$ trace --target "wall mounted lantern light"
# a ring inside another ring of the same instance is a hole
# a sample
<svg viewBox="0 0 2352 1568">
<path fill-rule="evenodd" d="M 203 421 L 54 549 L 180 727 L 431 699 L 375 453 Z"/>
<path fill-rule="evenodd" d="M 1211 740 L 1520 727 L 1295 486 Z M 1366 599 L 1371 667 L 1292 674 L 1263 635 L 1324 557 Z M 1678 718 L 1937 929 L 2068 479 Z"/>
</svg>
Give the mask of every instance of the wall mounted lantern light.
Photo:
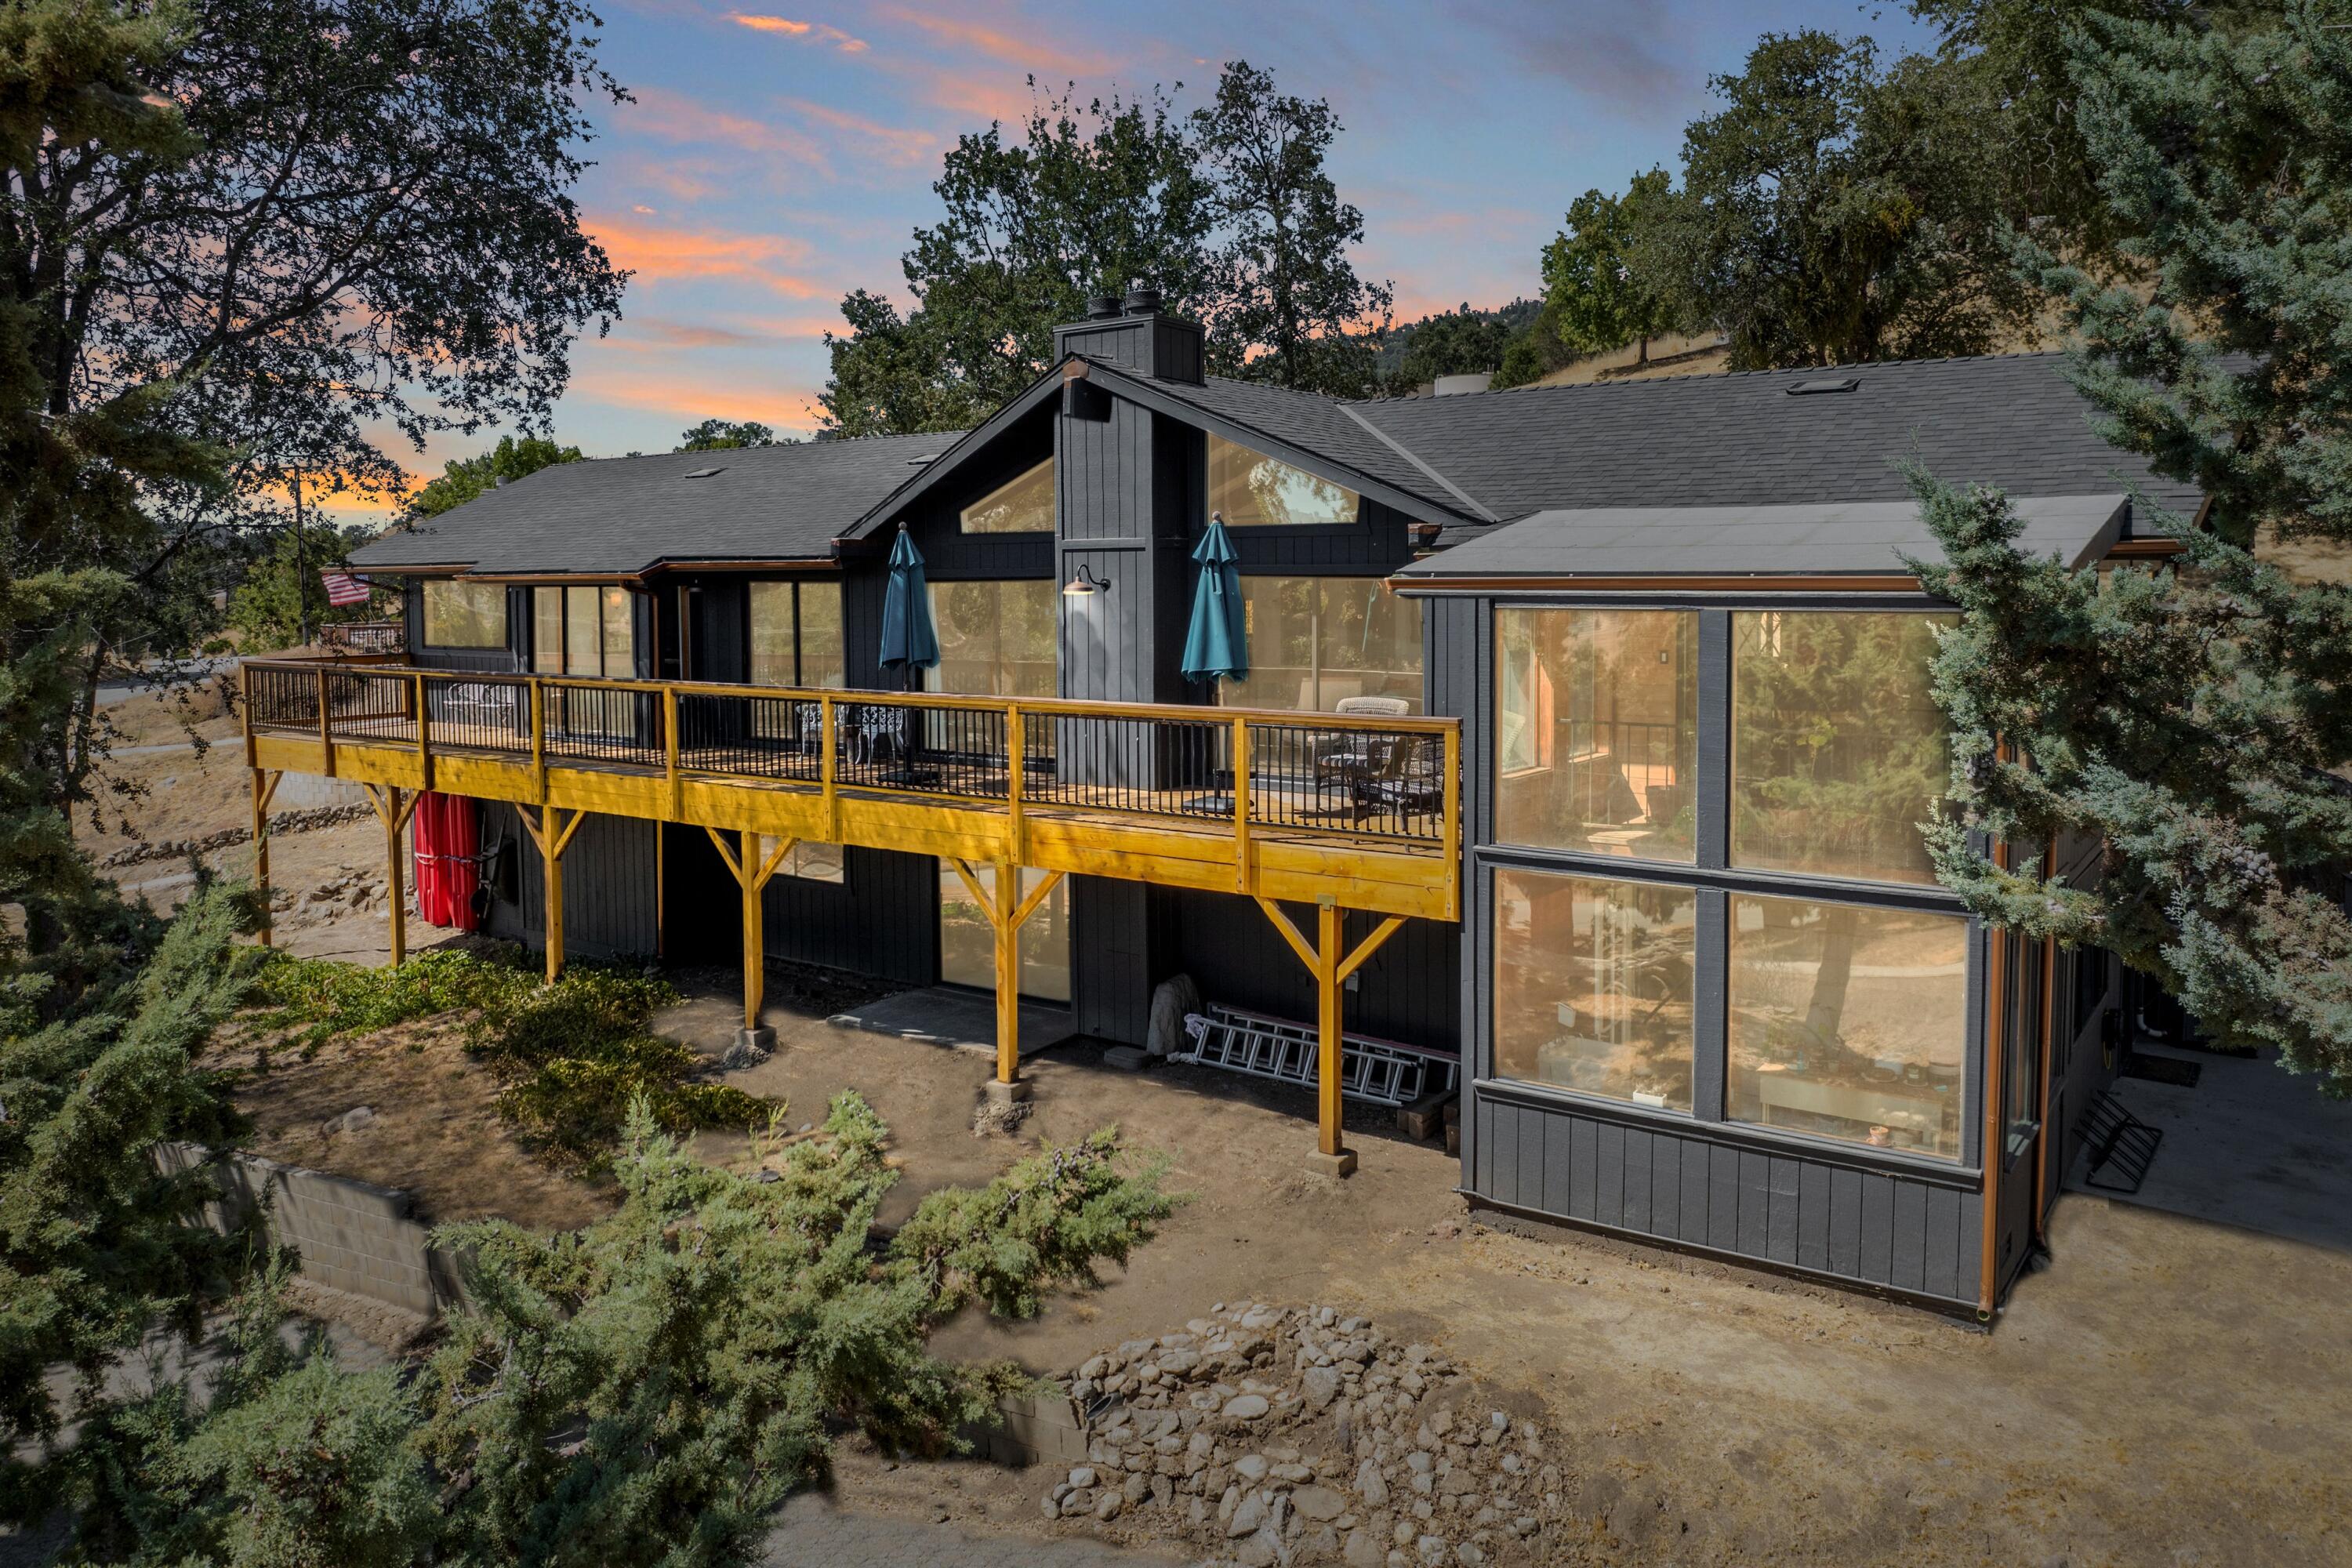
<svg viewBox="0 0 2352 1568">
<path fill-rule="evenodd" d="M 1108 579 L 1095 577 L 1087 564 L 1082 562 L 1076 574 L 1062 588 L 1061 593 L 1067 597 L 1085 597 L 1107 592 L 1112 585 Z"/>
</svg>

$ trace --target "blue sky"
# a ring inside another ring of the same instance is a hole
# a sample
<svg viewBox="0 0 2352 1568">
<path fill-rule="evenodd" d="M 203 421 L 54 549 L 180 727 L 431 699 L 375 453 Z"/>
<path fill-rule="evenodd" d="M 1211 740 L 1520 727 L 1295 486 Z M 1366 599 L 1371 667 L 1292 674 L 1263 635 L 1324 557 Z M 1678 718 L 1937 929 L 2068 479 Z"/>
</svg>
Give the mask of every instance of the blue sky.
<svg viewBox="0 0 2352 1568">
<path fill-rule="evenodd" d="M 599 107 L 592 168 L 578 192 L 586 225 L 635 276 L 612 336 L 578 344 L 572 385 L 556 414 L 557 434 L 594 456 L 669 448 L 684 427 L 704 417 L 751 418 L 807 433 L 841 295 L 858 285 L 904 293 L 898 260 L 911 229 L 936 216 L 930 184 L 958 133 L 1026 114 L 1029 76 L 1091 96 L 1181 82 L 1181 105 L 1199 103 L 1224 61 L 1238 58 L 1272 68 L 1285 90 L 1328 98 L 1347 128 L 1331 159 L 1339 186 L 1366 215 L 1360 269 L 1394 282 L 1400 320 L 1465 301 L 1487 306 L 1537 291 L 1537 255 L 1577 193 L 1676 159 L 1683 124 L 1706 106 L 1708 75 L 1737 68 L 1760 31 L 1816 26 L 1898 47 L 1925 37 L 1901 11 L 1844 0 L 1680 1 L 1507 0 L 1307 5 L 1264 0 L 1184 0 L 1151 6 L 1051 0 L 891 0 L 809 7 L 800 1 L 607 0 L 602 57 L 637 101 Z M 485 443 L 446 437 L 407 464 L 430 472 Z"/>
</svg>

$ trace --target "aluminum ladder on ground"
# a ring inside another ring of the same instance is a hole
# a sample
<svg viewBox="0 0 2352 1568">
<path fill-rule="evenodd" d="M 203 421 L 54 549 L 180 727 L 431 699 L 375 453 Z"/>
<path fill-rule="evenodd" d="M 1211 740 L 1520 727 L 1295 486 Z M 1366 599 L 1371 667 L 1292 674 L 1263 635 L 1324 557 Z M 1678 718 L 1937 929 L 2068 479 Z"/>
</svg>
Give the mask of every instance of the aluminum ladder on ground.
<svg viewBox="0 0 2352 1568">
<path fill-rule="evenodd" d="M 1186 1015 L 1185 1027 L 1193 1047 L 1173 1058 L 1311 1089 L 1318 1085 L 1318 1040 L 1316 1026 L 1213 1004 L 1204 1013 Z M 1341 1090 L 1346 1099 L 1391 1107 L 1406 1106 L 1433 1091 L 1453 1092 L 1458 1079 L 1458 1058 L 1453 1054 L 1363 1036 L 1342 1034 Z"/>
</svg>

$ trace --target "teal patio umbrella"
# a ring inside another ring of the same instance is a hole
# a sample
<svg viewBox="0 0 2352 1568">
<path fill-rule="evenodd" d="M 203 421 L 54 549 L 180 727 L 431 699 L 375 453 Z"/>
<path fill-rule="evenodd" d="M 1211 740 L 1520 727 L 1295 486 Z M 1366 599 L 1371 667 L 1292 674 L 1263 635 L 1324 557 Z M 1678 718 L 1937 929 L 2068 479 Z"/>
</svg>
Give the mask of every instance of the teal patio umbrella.
<svg viewBox="0 0 2352 1568">
<path fill-rule="evenodd" d="M 1191 557 L 1201 567 L 1180 670 L 1188 680 L 1244 679 L 1249 672 L 1245 619 L 1237 568 L 1238 557 L 1220 515 L 1213 513 L 1208 528 Z"/>
<path fill-rule="evenodd" d="M 889 571 L 882 619 L 880 662 L 884 668 L 903 668 L 911 690 L 914 669 L 934 668 L 940 663 L 940 649 L 927 590 L 923 559 L 902 523 L 889 557 Z"/>
</svg>

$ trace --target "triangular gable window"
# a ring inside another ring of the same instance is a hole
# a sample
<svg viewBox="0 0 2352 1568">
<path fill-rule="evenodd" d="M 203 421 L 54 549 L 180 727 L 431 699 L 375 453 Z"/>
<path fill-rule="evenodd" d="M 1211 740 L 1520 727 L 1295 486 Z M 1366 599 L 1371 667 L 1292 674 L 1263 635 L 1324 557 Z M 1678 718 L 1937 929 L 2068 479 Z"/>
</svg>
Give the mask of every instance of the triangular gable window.
<svg viewBox="0 0 2352 1568">
<path fill-rule="evenodd" d="M 1208 435 L 1209 509 L 1233 526 L 1354 524 L 1360 520 L 1361 498 L 1357 492 L 1213 434 Z"/>
<path fill-rule="evenodd" d="M 961 513 L 961 531 L 968 533 L 1051 532 L 1055 525 L 1055 461 L 1049 458 L 965 509 Z"/>
</svg>

